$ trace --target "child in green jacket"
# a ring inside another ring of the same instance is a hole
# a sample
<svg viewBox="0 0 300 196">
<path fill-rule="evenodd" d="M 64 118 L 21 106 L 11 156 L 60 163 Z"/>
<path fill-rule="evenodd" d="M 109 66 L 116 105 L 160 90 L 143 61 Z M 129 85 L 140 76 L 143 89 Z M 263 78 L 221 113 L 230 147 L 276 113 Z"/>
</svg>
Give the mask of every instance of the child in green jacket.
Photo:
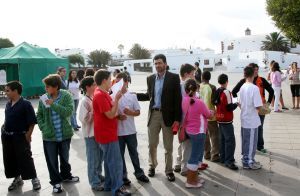
<svg viewBox="0 0 300 196">
<path fill-rule="evenodd" d="M 70 118 L 73 112 L 73 102 L 71 94 L 65 90 L 60 89 L 61 85 L 61 81 L 59 75 L 55 74 L 52 74 L 43 79 L 47 93 L 41 97 L 38 108 L 37 115 L 37 119 L 40 130 L 42 131 L 44 152 L 46 160 L 50 178 L 50 183 L 53 187 L 53 193 L 59 193 L 63 191 L 61 186 L 61 182 L 79 182 L 79 177 L 71 175 L 71 166 L 69 163 L 69 154 L 71 138 L 73 134 L 72 127 L 70 123 Z M 58 155 L 60 159 L 60 167 L 58 167 Z M 60 172 L 58 168 L 60 168 Z"/>
</svg>

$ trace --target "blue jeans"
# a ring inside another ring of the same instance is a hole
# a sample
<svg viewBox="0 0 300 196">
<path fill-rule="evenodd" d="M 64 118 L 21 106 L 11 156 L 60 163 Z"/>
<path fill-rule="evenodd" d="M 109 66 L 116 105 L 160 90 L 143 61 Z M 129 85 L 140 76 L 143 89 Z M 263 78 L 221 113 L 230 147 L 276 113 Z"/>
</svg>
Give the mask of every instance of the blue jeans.
<svg viewBox="0 0 300 196">
<path fill-rule="evenodd" d="M 53 185 L 61 183 L 64 179 L 68 179 L 72 176 L 71 171 L 71 166 L 69 163 L 69 154 L 71 139 L 68 139 L 60 142 L 52 141 L 43 141 L 44 152 L 46 160 L 50 178 L 50 184 Z M 58 155 L 60 159 L 60 171 L 59 173 L 58 162 Z"/>
<path fill-rule="evenodd" d="M 234 128 L 232 123 L 219 123 L 220 137 L 220 145 L 221 143 L 220 150 L 220 154 L 221 162 L 223 162 L 227 165 L 234 163 L 235 159 L 234 158 L 234 154 L 236 145 L 235 141 Z"/>
<path fill-rule="evenodd" d="M 100 147 L 98 143 L 96 142 L 94 137 L 88 137 L 90 138 L 85 138 L 86 147 L 87 165 L 88 174 L 89 184 L 90 184 L 92 188 L 100 185 L 101 183 L 100 177 L 102 173 L 102 172 L 103 152 Z"/>
<path fill-rule="evenodd" d="M 261 124 L 258 128 L 258 137 L 257 150 L 261 150 L 264 149 L 264 145 L 263 132 L 263 127 L 264 123 L 265 115 L 259 115 L 261 122 Z"/>
<path fill-rule="evenodd" d="M 204 149 L 206 134 L 202 133 L 194 135 L 191 134 L 188 134 L 189 137 L 191 142 L 192 148 L 190 157 L 188 161 L 187 168 L 190 170 L 196 171 L 198 168 L 199 163 L 202 162 L 203 159 Z"/>
<path fill-rule="evenodd" d="M 78 127 L 77 120 L 76 115 L 77 117 L 77 110 L 79 102 L 79 100 L 73 100 L 74 102 L 74 109 L 73 113 L 71 117 L 71 124 L 73 128 L 77 128 Z"/>
<path fill-rule="evenodd" d="M 115 196 L 115 195 L 117 191 L 123 184 L 123 164 L 121 155 L 120 150 L 119 143 L 120 142 L 117 141 L 106 144 L 100 144 L 100 146 L 103 151 L 104 165 L 105 175 L 105 179 L 104 188 L 106 191 L 110 190 L 112 191 L 112 195 Z"/>
<path fill-rule="evenodd" d="M 126 145 L 127 145 L 128 151 L 135 171 L 134 174 L 136 177 L 137 178 L 143 175 L 144 175 L 144 171 L 140 168 L 140 164 L 139 159 L 137 148 L 138 144 L 137 143 L 137 139 L 136 134 L 130 134 L 132 135 L 120 136 L 119 137 L 119 142 L 121 154 L 123 162 L 123 178 L 127 178 L 127 173 L 126 162 L 124 157 Z"/>
</svg>

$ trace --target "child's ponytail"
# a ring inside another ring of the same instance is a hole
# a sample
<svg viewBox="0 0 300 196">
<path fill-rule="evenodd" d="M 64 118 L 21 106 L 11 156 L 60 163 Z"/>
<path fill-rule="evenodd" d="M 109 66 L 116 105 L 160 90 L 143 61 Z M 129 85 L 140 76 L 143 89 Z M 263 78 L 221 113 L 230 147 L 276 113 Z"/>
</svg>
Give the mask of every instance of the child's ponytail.
<svg viewBox="0 0 300 196">
<path fill-rule="evenodd" d="M 195 93 L 197 90 L 197 84 L 195 80 L 193 79 L 188 79 L 185 83 L 185 92 L 189 95 L 187 96 L 191 97 L 190 101 L 190 105 L 193 105 L 195 102 L 194 98 L 193 98 Z"/>
</svg>

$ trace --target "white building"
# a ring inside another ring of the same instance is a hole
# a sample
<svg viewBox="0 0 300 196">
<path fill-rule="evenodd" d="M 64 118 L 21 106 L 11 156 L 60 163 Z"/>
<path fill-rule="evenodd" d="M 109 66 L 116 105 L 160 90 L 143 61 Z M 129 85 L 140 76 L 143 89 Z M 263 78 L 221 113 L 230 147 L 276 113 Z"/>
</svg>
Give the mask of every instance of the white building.
<svg viewBox="0 0 300 196">
<path fill-rule="evenodd" d="M 248 27 L 245 31 L 245 36 L 237 38 L 229 39 L 225 39 L 225 40 L 221 42 L 222 47 L 221 49 L 223 54 L 230 54 L 234 55 L 239 53 L 242 52 L 247 52 L 260 51 L 262 46 L 262 41 L 266 41 L 266 35 L 251 35 L 251 31 Z M 296 53 L 300 54 L 300 45 L 298 44 L 293 44 L 291 41 L 290 45 L 291 49 L 290 48 L 290 53 Z"/>
<path fill-rule="evenodd" d="M 159 50 L 155 50 L 151 53 L 152 59 L 155 55 L 159 54 L 163 54 L 165 55 L 167 59 L 167 63 L 170 67 L 170 71 L 178 73 L 181 65 L 185 63 L 190 63 L 188 64 L 194 65 L 195 62 L 199 62 L 200 67 L 202 70 L 205 69 L 213 70 L 215 66 L 215 57 L 216 55 L 214 50 L 203 50 L 200 48 L 194 48 L 189 50 L 183 49 L 171 49 Z"/>
<path fill-rule="evenodd" d="M 67 49 L 60 49 L 56 48 L 55 51 L 56 55 L 60 57 L 64 57 L 66 58 L 71 55 L 78 54 L 82 56 L 83 56 L 84 60 L 85 60 L 85 64 L 88 65 L 88 56 L 85 54 L 84 49 L 77 48 Z"/>
<path fill-rule="evenodd" d="M 231 72 L 238 72 L 242 71 L 245 66 L 252 62 L 258 64 L 261 68 L 266 69 L 271 61 L 274 60 L 278 62 L 283 69 L 288 67 L 292 62 L 296 62 L 300 63 L 300 45 L 291 44 L 291 48 L 290 53 L 286 53 L 275 51 L 261 51 L 262 43 L 265 39 L 266 35 L 251 35 L 251 30 L 247 28 L 245 32 L 245 36 L 243 37 L 232 39 L 227 39 L 221 42 L 222 46 L 222 54 L 216 55 L 215 62 L 221 61 L 223 65 L 227 66 L 227 70 Z"/>
</svg>

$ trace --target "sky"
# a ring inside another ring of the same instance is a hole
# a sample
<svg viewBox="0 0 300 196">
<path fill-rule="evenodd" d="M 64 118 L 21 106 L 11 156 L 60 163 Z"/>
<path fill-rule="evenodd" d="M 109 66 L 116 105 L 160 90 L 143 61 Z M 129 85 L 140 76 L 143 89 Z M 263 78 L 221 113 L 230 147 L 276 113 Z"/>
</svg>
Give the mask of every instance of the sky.
<svg viewBox="0 0 300 196">
<path fill-rule="evenodd" d="M 266 4 L 265 0 L 25 0 L 1 0 L 0 5 L 0 37 L 10 39 L 16 45 L 24 41 L 54 50 L 56 48 L 64 49 L 69 48 L 82 48 L 87 53 L 96 49 L 102 49 L 117 53 L 119 43 L 125 46 L 124 52 L 128 51 L 135 42 L 148 49 L 185 48 L 193 47 L 210 48 L 220 52 L 220 42 L 225 39 L 244 36 L 244 31 L 248 27 L 252 30 L 252 34 L 267 34 L 278 30 L 271 19 L 267 14 L 265 8 Z"/>
</svg>

